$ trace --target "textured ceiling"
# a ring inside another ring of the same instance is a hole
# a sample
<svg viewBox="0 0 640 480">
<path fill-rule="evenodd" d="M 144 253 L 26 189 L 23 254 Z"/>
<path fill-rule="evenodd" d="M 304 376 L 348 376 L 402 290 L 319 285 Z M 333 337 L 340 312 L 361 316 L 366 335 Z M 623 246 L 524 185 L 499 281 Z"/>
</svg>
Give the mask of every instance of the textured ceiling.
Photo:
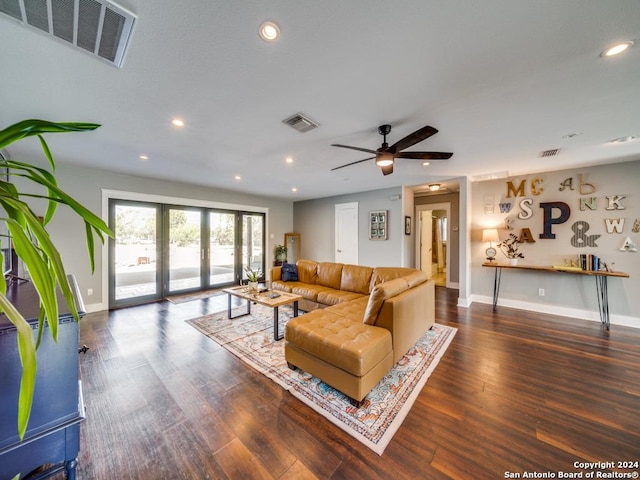
<svg viewBox="0 0 640 480">
<path fill-rule="evenodd" d="M 191 0 L 187 2 L 129 0 L 118 3 L 139 17 L 121 70 L 6 19 L 0 18 L 0 58 L 2 66 L 1 127 L 31 117 L 63 121 L 92 121 L 104 125 L 96 132 L 48 137 L 57 160 L 126 173 L 246 191 L 293 201 L 401 185 L 414 186 L 464 176 L 475 177 L 508 170 L 510 175 L 640 159 L 640 140 L 614 146 L 606 142 L 622 136 L 640 135 L 640 2 L 636 0 L 485 0 L 404 0 L 400 1 L 332 0 L 319 2 Z M 359 152 L 330 147 L 333 142 L 375 149 L 382 143 L 376 127 L 385 122 L 394 126 L 387 140 L 391 143 L 427 124 L 438 128 L 439 133 L 411 149 L 455 152 L 449 161 L 434 161 L 426 168 L 418 160 L 397 160 L 394 174 L 384 177 L 372 161 L 332 172 L 331 168 L 367 157 Z M 280 122 L 301 111 L 321 126 L 302 134 Z M 282 37 L 274 44 L 264 43 L 257 34 L 259 24 L 268 18 L 279 24 Z M 598 56 L 608 45 L 634 39 L 637 45 L 618 57 L 605 59 Z M 36 155 L 38 142 L 27 141 L 8 148 L 14 158 Z M 174 116 L 183 117 L 187 126 L 178 130 L 169 123 Z M 559 156 L 539 158 L 540 151 L 561 148 Z M 575 131 L 582 134 L 570 139 L 562 137 Z"/>
</svg>

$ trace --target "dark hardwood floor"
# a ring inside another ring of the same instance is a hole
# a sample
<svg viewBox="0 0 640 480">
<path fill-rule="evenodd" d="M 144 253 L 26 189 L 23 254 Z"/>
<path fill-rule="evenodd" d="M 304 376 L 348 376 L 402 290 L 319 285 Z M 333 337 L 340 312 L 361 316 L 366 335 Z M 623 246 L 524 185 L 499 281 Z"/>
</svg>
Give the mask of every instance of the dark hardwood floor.
<svg viewBox="0 0 640 480">
<path fill-rule="evenodd" d="M 541 472 L 573 472 L 610 471 L 574 467 L 574 462 L 640 462 L 640 329 L 613 326 L 609 333 L 597 323 L 501 308 L 495 314 L 489 305 L 474 304 L 468 309 L 456 308 L 458 291 L 437 288 L 436 321 L 459 328 L 457 335 L 383 455 L 377 455 L 191 327 L 184 320 L 227 308 L 225 296 L 179 304 L 166 302 L 89 315 L 81 321 L 81 342 L 91 347 L 80 359 L 87 418 L 83 425 L 78 478 L 83 479 L 431 479 L 483 479 L 518 478 L 507 473 Z"/>
</svg>

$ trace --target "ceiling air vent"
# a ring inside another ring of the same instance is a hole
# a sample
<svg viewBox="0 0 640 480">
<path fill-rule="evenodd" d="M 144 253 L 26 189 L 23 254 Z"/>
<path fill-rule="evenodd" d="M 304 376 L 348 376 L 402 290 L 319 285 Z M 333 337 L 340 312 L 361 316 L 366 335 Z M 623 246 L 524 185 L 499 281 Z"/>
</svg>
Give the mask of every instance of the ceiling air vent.
<svg viewBox="0 0 640 480">
<path fill-rule="evenodd" d="M 307 117 L 301 113 L 296 113 L 296 114 L 283 120 L 282 122 L 290 126 L 299 132 L 304 133 L 314 129 L 318 127 L 319 125 L 311 120 Z"/>
<path fill-rule="evenodd" d="M 542 151 L 539 155 L 539 157 L 550 157 L 558 155 L 561 149 L 552 149 L 550 150 Z"/>
<path fill-rule="evenodd" d="M 0 0 L 0 12 L 24 25 L 38 30 L 90 53 L 117 66 L 121 67 L 136 17 L 126 10 L 107 0 Z"/>
</svg>

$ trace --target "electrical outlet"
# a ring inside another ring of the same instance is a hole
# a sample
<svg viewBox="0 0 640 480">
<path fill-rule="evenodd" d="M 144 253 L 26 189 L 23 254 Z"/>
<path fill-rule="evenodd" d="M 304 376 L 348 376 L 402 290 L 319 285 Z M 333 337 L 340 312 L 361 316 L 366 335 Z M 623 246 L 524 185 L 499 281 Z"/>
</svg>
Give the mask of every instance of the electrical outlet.
<svg viewBox="0 0 640 480">
<path fill-rule="evenodd" d="M 87 294 L 88 296 L 92 296 L 93 294 L 93 290 L 92 288 L 88 288 L 87 290 Z"/>
<path fill-rule="evenodd" d="M 543 288 L 539 288 L 538 291 L 538 295 L 541 296 L 545 296 L 545 289 Z"/>
</svg>

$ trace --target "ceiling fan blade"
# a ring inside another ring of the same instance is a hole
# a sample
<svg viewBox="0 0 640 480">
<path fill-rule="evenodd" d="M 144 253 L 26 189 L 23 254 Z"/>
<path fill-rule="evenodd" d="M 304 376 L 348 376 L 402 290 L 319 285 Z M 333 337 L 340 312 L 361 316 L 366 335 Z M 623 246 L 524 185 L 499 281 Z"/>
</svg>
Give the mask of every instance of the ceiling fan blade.
<svg viewBox="0 0 640 480">
<path fill-rule="evenodd" d="M 332 144 L 331 146 L 337 147 L 350 149 L 364 152 L 374 154 L 376 154 L 376 151 L 374 150 L 363 148 L 345 145 L 337 144 Z"/>
<path fill-rule="evenodd" d="M 357 164 L 373 159 L 377 158 L 375 157 L 371 157 L 369 158 L 368 158 L 353 162 L 336 167 L 331 169 L 330 171 L 338 170 L 339 169 L 349 166 Z"/>
<path fill-rule="evenodd" d="M 453 154 L 452 152 L 401 152 L 394 155 L 396 159 L 397 158 L 415 159 L 434 160 L 442 160 L 451 158 Z"/>
<path fill-rule="evenodd" d="M 408 135 L 389 147 L 388 151 L 392 153 L 399 152 L 416 144 L 428 138 L 439 131 L 433 127 L 429 126 L 426 126 Z"/>
<path fill-rule="evenodd" d="M 385 176 L 390 174 L 393 173 L 393 164 L 390 165 L 381 167 L 380 167 L 382 172 Z"/>
</svg>

